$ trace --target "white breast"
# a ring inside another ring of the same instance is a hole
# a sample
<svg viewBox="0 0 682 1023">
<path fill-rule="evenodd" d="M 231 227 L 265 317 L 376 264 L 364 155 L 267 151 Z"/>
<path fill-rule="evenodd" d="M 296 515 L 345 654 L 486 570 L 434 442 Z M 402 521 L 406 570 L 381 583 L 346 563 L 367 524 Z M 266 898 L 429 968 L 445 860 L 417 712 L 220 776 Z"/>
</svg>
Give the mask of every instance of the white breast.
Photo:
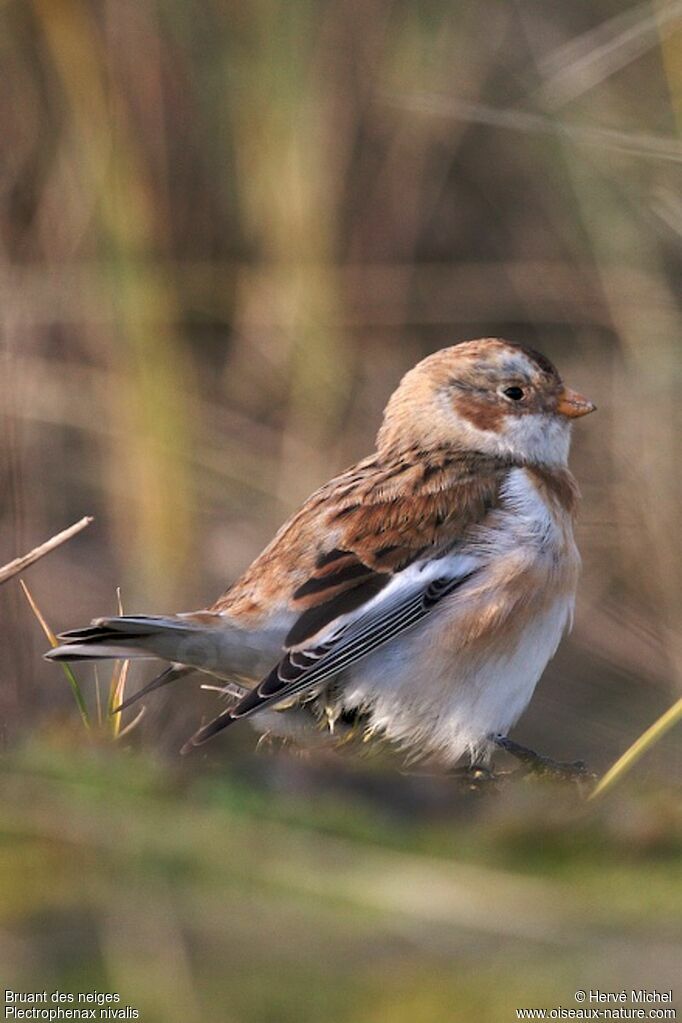
<svg viewBox="0 0 682 1023">
<path fill-rule="evenodd" d="M 370 715 L 370 727 L 418 755 L 434 755 L 451 764 L 463 755 L 486 756 L 488 735 L 508 732 L 530 701 L 537 683 L 571 621 L 579 560 L 569 527 L 543 499 L 524 469 L 511 470 L 503 490 L 502 508 L 484 530 L 479 530 L 463 554 L 483 565 L 475 580 L 451 596 L 422 624 L 358 663 L 350 672 L 343 697 L 345 708 L 361 708 Z M 489 630 L 471 627 L 490 621 Z"/>
</svg>

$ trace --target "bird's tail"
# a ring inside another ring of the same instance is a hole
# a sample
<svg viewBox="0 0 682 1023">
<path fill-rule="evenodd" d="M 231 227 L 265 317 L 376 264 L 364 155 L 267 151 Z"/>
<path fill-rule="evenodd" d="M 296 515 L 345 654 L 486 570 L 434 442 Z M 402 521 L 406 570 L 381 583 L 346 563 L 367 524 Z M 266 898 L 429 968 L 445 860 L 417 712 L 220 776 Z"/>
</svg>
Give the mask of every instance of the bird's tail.
<svg viewBox="0 0 682 1023">
<path fill-rule="evenodd" d="M 211 612 L 198 612 L 171 616 L 126 616 L 95 619 L 89 627 L 59 634 L 60 645 L 45 654 L 47 660 L 68 661 L 121 658 L 143 658 L 156 657 L 177 664 L 209 672 L 223 678 L 236 676 L 256 677 L 271 664 L 279 647 L 263 634 L 237 626 L 227 616 Z"/>
</svg>

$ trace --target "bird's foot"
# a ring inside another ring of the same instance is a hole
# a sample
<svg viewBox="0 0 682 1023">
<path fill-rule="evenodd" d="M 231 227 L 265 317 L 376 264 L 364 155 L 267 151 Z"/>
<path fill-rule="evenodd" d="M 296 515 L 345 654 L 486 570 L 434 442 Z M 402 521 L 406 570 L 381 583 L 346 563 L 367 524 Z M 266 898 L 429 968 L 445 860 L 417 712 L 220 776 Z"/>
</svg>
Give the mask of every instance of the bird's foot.
<svg viewBox="0 0 682 1023">
<path fill-rule="evenodd" d="M 477 764 L 472 764 L 467 766 L 455 767 L 449 773 L 463 791 L 477 795 L 499 791 L 499 786 L 507 777 L 507 773 L 494 773 L 487 765 Z"/>
<path fill-rule="evenodd" d="M 514 756 L 520 763 L 524 770 L 524 774 L 561 781 L 567 781 L 575 783 L 583 783 L 596 780 L 596 776 L 589 770 L 583 761 L 565 762 L 555 760 L 550 757 L 538 753 L 502 735 L 495 735 L 491 739 L 497 746 Z"/>
</svg>

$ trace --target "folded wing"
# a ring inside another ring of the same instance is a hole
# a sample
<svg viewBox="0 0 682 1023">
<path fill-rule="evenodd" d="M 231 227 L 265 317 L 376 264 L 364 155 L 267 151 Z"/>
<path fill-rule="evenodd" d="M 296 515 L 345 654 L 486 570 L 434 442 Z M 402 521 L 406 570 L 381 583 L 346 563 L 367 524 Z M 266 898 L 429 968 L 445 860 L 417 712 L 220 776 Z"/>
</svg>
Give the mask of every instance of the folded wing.
<svg viewBox="0 0 682 1023">
<path fill-rule="evenodd" d="M 445 574 L 420 580 L 415 572 L 408 573 L 411 581 L 391 587 L 394 591 L 336 631 L 324 642 L 306 649 L 290 650 L 267 676 L 235 706 L 224 711 L 195 734 L 183 748 L 183 752 L 201 744 L 235 721 L 252 715 L 264 709 L 307 693 L 419 623 L 444 599 L 466 584 L 476 573 L 469 559 L 461 558 L 443 558 L 443 568 L 451 570 Z M 460 570 L 452 571 L 455 566 Z"/>
</svg>

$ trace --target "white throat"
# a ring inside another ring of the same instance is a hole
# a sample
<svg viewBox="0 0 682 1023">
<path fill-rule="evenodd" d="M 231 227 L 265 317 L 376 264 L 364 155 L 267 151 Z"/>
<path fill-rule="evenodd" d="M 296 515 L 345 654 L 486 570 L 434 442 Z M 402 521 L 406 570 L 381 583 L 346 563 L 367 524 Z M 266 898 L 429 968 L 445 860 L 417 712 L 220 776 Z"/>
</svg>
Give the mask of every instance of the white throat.
<svg viewBox="0 0 682 1023">
<path fill-rule="evenodd" d="M 566 467 L 570 448 L 571 435 L 570 422 L 557 416 L 544 413 L 534 413 L 523 415 L 506 417 L 503 431 L 482 430 L 466 420 L 460 420 L 458 425 L 463 439 L 469 447 L 487 454 L 511 457 L 525 463 L 543 465 L 557 468 Z"/>
</svg>

